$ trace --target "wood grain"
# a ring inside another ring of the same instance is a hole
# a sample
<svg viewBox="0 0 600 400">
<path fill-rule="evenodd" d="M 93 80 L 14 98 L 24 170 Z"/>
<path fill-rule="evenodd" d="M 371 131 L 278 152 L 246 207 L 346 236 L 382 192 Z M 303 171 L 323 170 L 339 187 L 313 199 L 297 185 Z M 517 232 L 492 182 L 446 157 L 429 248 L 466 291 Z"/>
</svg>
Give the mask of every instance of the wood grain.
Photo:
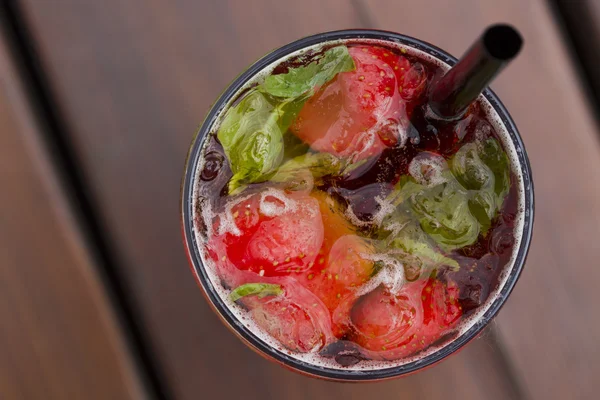
<svg viewBox="0 0 600 400">
<path fill-rule="evenodd" d="M 146 397 L 108 300 L 96 272 L 97 266 L 92 259 L 64 195 L 60 182 L 41 143 L 40 132 L 22 89 L 4 39 L 0 38 L 0 222 L 0 398 L 8 400 L 37 399 L 140 399 Z"/>
<path fill-rule="evenodd" d="M 597 243 L 600 232 L 600 182 L 597 172 L 600 168 L 600 146 L 598 133 L 567 52 L 545 1 L 536 1 L 472 2 L 462 2 L 463 7 L 440 7 L 437 1 L 421 1 L 419 8 L 411 8 L 411 15 L 404 15 L 398 2 L 390 0 L 367 0 L 370 10 L 385 9 L 387 13 L 373 13 L 377 23 L 384 28 L 397 29 L 432 42 L 458 55 L 463 52 L 467 44 L 489 24 L 498 21 L 510 22 L 521 29 L 525 40 L 524 52 L 492 85 L 513 116 L 525 142 L 533 170 L 536 199 L 536 217 L 533 242 L 525 270 L 514 292 L 498 318 L 498 327 L 518 378 L 533 399 L 588 399 L 597 397 L 597 378 L 600 374 L 600 321 L 597 310 L 598 299 L 600 247 Z M 439 12 L 433 14 L 428 11 L 435 7 Z M 458 21 L 470 21 L 459 26 Z M 431 24 L 421 24 L 428 19 Z"/>
<path fill-rule="evenodd" d="M 67 0 L 51 4 L 32 0 L 24 2 L 25 15 L 35 38 L 60 110 L 70 129 L 69 135 L 77 154 L 90 191 L 100 206 L 101 217 L 119 261 L 124 281 L 131 288 L 141 320 L 161 363 L 167 383 L 177 398 L 190 399 L 201 393 L 209 398 L 231 398 L 242 395 L 265 398 L 362 398 L 375 392 L 382 399 L 399 397 L 461 399 L 503 399 L 520 397 L 490 334 L 476 341 L 459 354 L 438 366 L 409 378 L 375 385 L 350 386 L 311 380 L 291 373 L 260 358 L 247 349 L 223 327 L 209 309 L 191 277 L 180 240 L 178 215 L 179 187 L 185 155 L 195 129 L 212 102 L 229 81 L 246 66 L 269 50 L 302 36 L 326 30 L 365 26 L 367 16 L 350 1 L 332 0 L 281 3 L 277 1 L 168 2 L 86 2 Z"/>
</svg>

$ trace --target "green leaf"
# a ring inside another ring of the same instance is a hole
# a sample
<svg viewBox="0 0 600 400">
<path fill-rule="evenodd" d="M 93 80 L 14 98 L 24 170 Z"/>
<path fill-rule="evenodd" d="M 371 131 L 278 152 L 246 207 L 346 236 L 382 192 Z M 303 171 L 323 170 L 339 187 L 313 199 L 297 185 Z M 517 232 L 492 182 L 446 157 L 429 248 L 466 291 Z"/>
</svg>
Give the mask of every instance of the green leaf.
<svg viewBox="0 0 600 400">
<path fill-rule="evenodd" d="M 478 147 L 477 143 L 468 143 L 461 147 L 452 158 L 451 167 L 453 173 L 456 179 L 461 183 L 463 187 L 469 190 L 479 190 L 494 186 L 494 174 L 486 164 L 480 159 Z"/>
<path fill-rule="evenodd" d="M 219 129 L 217 136 L 223 147 L 230 164 L 233 174 L 229 184 L 229 193 L 234 194 L 242 190 L 246 184 L 263 181 L 278 168 L 284 158 L 284 137 L 288 129 L 298 115 L 302 107 L 315 88 L 332 79 L 337 73 L 354 69 L 354 63 L 345 46 L 339 46 L 326 51 L 320 59 L 305 66 L 291 69 L 286 74 L 272 75 L 266 78 L 264 83 L 253 89 L 236 105 L 228 110 Z"/>
<path fill-rule="evenodd" d="M 288 132 L 284 136 L 284 161 L 290 160 L 298 156 L 300 156 L 306 153 L 310 150 L 310 146 L 295 135 Z"/>
<path fill-rule="evenodd" d="M 400 238 L 393 241 L 392 245 L 399 249 L 405 251 L 407 256 L 405 261 L 409 261 L 416 262 L 420 268 L 425 268 L 426 272 L 444 266 L 448 266 L 457 271 L 460 267 L 457 261 L 445 256 L 426 241 L 417 241 L 407 238 Z"/>
<path fill-rule="evenodd" d="M 287 98 L 300 96 L 311 91 L 316 87 L 321 86 L 335 77 L 338 73 L 343 72 L 351 71 L 355 69 L 354 62 L 348 51 L 347 47 L 343 46 L 339 46 L 330 49 L 325 52 L 320 59 L 316 60 L 305 66 L 289 69 L 288 73 L 282 74 L 270 75 L 265 79 L 262 90 L 267 93 L 274 96 Z"/>
<path fill-rule="evenodd" d="M 405 203 L 409 201 L 413 195 L 420 192 L 426 188 L 426 187 L 415 182 L 415 181 L 410 175 L 404 175 L 400 177 L 398 184 L 396 184 L 395 189 L 389 196 L 388 199 L 395 207 L 398 207 Z"/>
<path fill-rule="evenodd" d="M 449 251 L 472 244 L 476 241 L 480 231 L 480 225 L 476 218 L 471 214 L 468 204 L 469 194 L 451 175 L 447 174 L 447 181 L 433 187 L 425 188 L 411 197 L 411 208 L 419 220 L 422 229 L 434 239 L 442 249 Z"/>
<path fill-rule="evenodd" d="M 233 174 L 229 184 L 230 195 L 236 193 L 243 184 L 255 182 L 265 175 L 274 171 L 281 163 L 283 156 L 283 135 L 286 131 L 304 103 L 305 98 L 283 100 L 278 103 L 273 99 L 257 90 L 253 90 L 235 106 L 228 110 L 220 127 L 217 136 L 223 147 L 230 164 Z"/>
<path fill-rule="evenodd" d="M 494 185 L 494 191 L 498 200 L 497 205 L 499 209 L 510 189 L 510 163 L 508 157 L 498 142 L 494 139 L 490 138 L 483 143 L 480 158 L 489 168 L 493 172 L 495 180 Z"/>
<path fill-rule="evenodd" d="M 442 173 L 439 185 L 427 186 L 416 183 L 412 177 L 403 176 L 388 198 L 396 207 L 407 212 L 411 219 L 418 221 L 421 229 L 431 237 L 443 250 L 448 251 L 469 245 L 475 242 L 480 232 L 480 223 L 471 213 L 469 207 L 470 192 L 460 185 L 448 169 Z"/>
<path fill-rule="evenodd" d="M 256 295 L 260 298 L 267 296 L 277 296 L 283 293 L 283 290 L 280 285 L 275 284 L 257 283 L 249 283 L 236 287 L 230 294 L 230 299 L 234 302 L 245 296 Z"/>
<path fill-rule="evenodd" d="M 391 232 L 385 238 L 385 232 L 380 232 L 380 238 L 383 237 L 383 243 L 386 251 L 388 251 L 403 263 L 407 280 L 412 281 L 428 275 L 433 270 L 443 266 L 447 266 L 455 270 L 460 267 L 457 262 L 441 253 L 432 242 L 431 238 L 423 231 L 418 222 L 412 218 L 410 211 L 406 210 L 397 210 L 394 214 L 390 215 L 384 222 L 384 231 Z"/>
<path fill-rule="evenodd" d="M 452 172 L 464 188 L 469 189 L 469 207 L 472 213 L 481 224 L 481 230 L 485 234 L 490 227 L 492 220 L 501 207 L 510 185 L 510 174 L 508 158 L 496 140 L 491 138 L 481 142 L 470 143 L 461 147 L 452 160 Z"/>
<path fill-rule="evenodd" d="M 269 180 L 277 182 L 282 182 L 293 178 L 298 172 L 309 171 L 314 178 L 320 178 L 329 175 L 337 174 L 341 170 L 344 165 L 340 159 L 329 153 L 305 153 L 286 162 L 281 165 L 274 176 Z"/>
<path fill-rule="evenodd" d="M 491 226 L 492 219 L 494 218 L 498 208 L 496 204 L 496 199 L 491 191 L 487 190 L 488 191 L 478 191 L 472 194 L 472 196 L 469 200 L 469 208 L 472 215 L 477 219 L 481 226 L 481 232 L 485 235 Z"/>
<path fill-rule="evenodd" d="M 293 190 L 311 189 L 315 186 L 315 182 L 326 176 L 338 174 L 343 167 L 342 161 L 336 157 L 328 153 L 306 153 L 283 163 L 278 169 L 275 174 L 268 179 L 270 182 L 281 183 L 285 183 L 287 188 Z"/>
<path fill-rule="evenodd" d="M 496 139 L 488 139 L 483 142 L 469 143 L 461 147 L 451 160 L 451 169 L 442 171 L 439 183 L 432 186 L 419 184 L 410 176 L 402 176 L 387 200 L 391 202 L 398 210 L 391 215 L 396 218 L 404 211 L 409 221 L 417 221 L 420 227 L 442 250 L 450 251 L 475 243 L 480 233 L 487 234 L 499 210 L 510 187 L 510 172 L 508 159 Z M 431 245 L 427 245 L 427 238 L 417 236 L 407 238 L 415 243 L 425 243 L 424 247 L 418 247 L 401 237 L 395 238 L 389 242 L 391 246 L 409 251 L 409 247 L 417 254 L 433 263 L 437 260 L 443 261 L 431 255 L 431 250 L 436 251 Z"/>
</svg>

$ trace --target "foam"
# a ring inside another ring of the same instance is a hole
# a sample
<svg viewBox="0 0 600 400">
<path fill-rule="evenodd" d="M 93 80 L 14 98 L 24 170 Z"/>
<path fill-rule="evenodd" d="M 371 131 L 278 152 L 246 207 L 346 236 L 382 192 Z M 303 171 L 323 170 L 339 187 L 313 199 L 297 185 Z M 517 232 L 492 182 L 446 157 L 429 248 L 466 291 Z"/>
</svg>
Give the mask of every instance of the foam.
<svg viewBox="0 0 600 400">
<path fill-rule="evenodd" d="M 201 207 L 201 217 L 203 221 L 204 225 L 206 229 L 206 237 L 210 237 L 214 234 L 213 225 L 213 220 L 215 215 L 212 208 L 209 203 L 209 201 L 204 201 Z"/>
<path fill-rule="evenodd" d="M 236 198 L 231 201 L 227 202 L 225 209 L 219 216 L 219 226 L 217 232 L 218 235 L 223 235 L 229 233 L 235 236 L 240 236 L 241 232 L 235 223 L 234 218 L 231 211 L 233 207 L 250 198 L 251 195 L 247 196 Z M 214 215 L 214 210 L 209 213 Z"/>
<path fill-rule="evenodd" d="M 397 296 L 406 282 L 404 267 L 400 261 L 386 254 L 359 254 L 363 258 L 375 262 L 383 262 L 384 265 L 379 272 L 357 290 L 357 295 L 363 295 L 372 291 L 381 285 L 387 288 L 389 292 Z"/>
<path fill-rule="evenodd" d="M 345 215 L 355 226 L 360 227 L 368 227 L 372 226 L 379 227 L 383 224 L 382 223 L 386 216 L 390 215 L 395 209 L 395 208 L 391 200 L 389 200 L 380 196 L 375 196 L 374 200 L 378 203 L 379 207 L 378 211 L 372 215 L 371 221 L 364 221 L 357 217 L 353 210 L 351 204 L 346 208 Z"/>
<path fill-rule="evenodd" d="M 444 343 L 438 346 L 433 346 L 415 356 L 395 361 L 362 361 L 354 366 L 342 367 L 332 360 L 313 353 L 303 354 L 293 353 L 285 349 L 263 330 L 254 324 L 246 311 L 229 300 L 229 290 L 222 287 L 214 265 L 203 246 L 205 242 L 197 227 L 194 228 L 195 244 L 201 245 L 200 254 L 211 284 L 236 318 L 234 325 L 248 329 L 261 341 L 303 364 L 324 368 L 348 371 L 359 376 L 369 371 L 395 367 L 413 362 L 417 365 L 421 363 L 424 357 L 434 353 L 450 344 Z M 521 166 L 519 159 L 520 149 L 516 149 L 503 126 L 502 121 L 488 100 L 481 95 L 478 100 L 492 126 L 500 138 L 510 160 L 512 169 L 515 173 L 518 196 L 518 213 L 515 223 L 515 239 L 512 256 L 499 277 L 498 288 L 470 317 L 462 321 L 455 330 L 460 335 L 477 325 L 483 324 L 481 318 L 488 310 L 490 305 L 500 297 L 499 292 L 505 285 L 514 265 L 517 252 L 521 245 L 524 222 L 524 197 L 525 189 L 523 179 L 520 174 Z M 405 50 L 408 54 L 427 60 L 445 70 L 450 69 L 449 65 L 420 49 L 408 47 L 394 41 L 385 41 L 373 39 L 334 40 L 326 44 L 331 45 L 356 42 L 387 46 Z M 316 45 L 290 54 L 269 65 L 254 78 L 243 86 L 238 93 L 242 92 L 252 86 L 263 81 L 277 65 L 288 59 L 302 57 L 309 51 L 318 49 L 321 45 Z M 193 196 L 193 220 L 198 217 L 198 189 L 199 175 L 206 160 L 201 159 L 197 168 Z M 205 202 L 201 212 L 202 217 L 205 222 L 207 217 L 211 217 L 210 223 L 205 226 L 210 229 L 214 213 L 210 206 L 209 202 Z M 230 102 L 223 105 L 216 119 L 211 131 L 216 131 L 222 119 L 223 114 L 235 100 L 235 96 Z M 366 223 L 353 216 L 351 209 L 349 217 L 358 226 Z"/>
<path fill-rule="evenodd" d="M 269 217 L 274 217 L 286 213 L 295 211 L 297 208 L 297 203 L 292 199 L 286 196 L 284 192 L 281 190 L 270 188 L 261 193 L 259 205 L 259 209 L 262 214 Z M 283 205 L 279 205 L 272 201 L 268 201 L 268 196 L 276 199 L 283 203 Z"/>
<path fill-rule="evenodd" d="M 357 217 L 353 210 L 351 205 L 350 205 L 346 208 L 345 215 L 348 218 L 352 224 L 358 227 L 369 227 L 373 224 L 372 223 L 371 221 L 364 221 Z"/>
</svg>

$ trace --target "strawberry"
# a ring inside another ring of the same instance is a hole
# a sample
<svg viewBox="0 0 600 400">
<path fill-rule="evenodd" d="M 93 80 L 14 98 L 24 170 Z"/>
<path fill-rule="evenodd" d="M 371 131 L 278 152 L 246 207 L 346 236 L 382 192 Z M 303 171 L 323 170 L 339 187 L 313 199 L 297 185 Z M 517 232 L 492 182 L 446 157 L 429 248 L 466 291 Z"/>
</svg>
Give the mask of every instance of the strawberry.
<svg viewBox="0 0 600 400">
<path fill-rule="evenodd" d="M 348 311 L 356 299 L 355 289 L 369 279 L 373 269 L 373 263 L 367 256 L 374 251 L 368 242 L 357 235 L 352 226 L 342 215 L 337 203 L 326 193 L 315 191 L 310 195 L 299 193 L 288 194 L 280 191 L 270 191 L 252 195 L 237 201 L 231 208 L 218 218 L 214 228 L 216 233 L 209 242 L 210 256 L 216 264 L 219 275 L 224 283 L 231 288 L 250 283 L 279 283 L 281 278 L 292 279 L 298 283 L 294 287 L 304 287 L 326 308 L 329 322 L 333 315 L 335 336 L 342 337 L 348 329 Z M 277 310 L 268 310 L 271 315 Z"/>
<path fill-rule="evenodd" d="M 272 189 L 264 192 L 255 194 L 237 201 L 231 208 L 218 218 L 215 230 L 217 234 L 212 239 L 212 248 L 216 249 L 213 259 L 221 263 L 229 262 L 240 270 L 249 271 L 260 276 L 277 276 L 295 274 L 306 271 L 313 265 L 323 241 L 323 226 L 317 200 L 301 193 L 288 194 Z"/>
<path fill-rule="evenodd" d="M 373 269 L 373 263 L 367 256 L 374 251 L 366 240 L 358 236 L 350 224 L 342 215 L 336 202 L 324 192 L 313 192 L 312 196 L 318 200 L 323 223 L 324 233 L 323 245 L 312 268 L 302 276 L 298 277 L 299 281 L 319 298 L 332 313 L 334 326 L 334 334 L 339 338 L 345 333 L 348 310 L 356 299 L 355 290 L 369 279 Z"/>
<path fill-rule="evenodd" d="M 268 279 L 273 283 L 268 284 L 252 283 L 243 285 L 235 289 L 232 293 L 232 298 L 249 310 L 254 322 L 274 338 L 287 349 L 299 352 L 305 352 L 318 351 L 333 339 L 331 332 L 331 324 L 328 311 L 315 295 L 296 283 L 293 279 L 282 277 Z"/>
<path fill-rule="evenodd" d="M 310 144 L 313 149 L 330 153 L 340 157 L 351 157 L 356 161 L 381 153 L 385 148 L 394 145 L 398 138 L 398 126 L 406 121 L 404 107 L 399 96 L 397 79 L 393 67 L 383 60 L 380 54 L 382 48 L 370 46 L 356 46 L 348 48 L 356 67 L 354 71 L 340 73 L 307 101 L 291 129 L 299 138 Z"/>
<path fill-rule="evenodd" d="M 357 300 L 350 313 L 350 318 L 354 328 L 350 338 L 363 347 L 370 358 L 379 359 L 396 359 L 409 356 L 425 349 L 435 342 L 454 327 L 462 313 L 457 301 L 458 289 L 455 283 L 451 281 L 445 283 L 433 278 L 427 280 L 407 283 L 397 296 L 392 294 L 384 288 L 380 287 Z"/>
<path fill-rule="evenodd" d="M 406 129 L 413 105 L 411 102 L 418 99 L 425 91 L 428 76 L 426 68 L 418 62 L 411 63 L 407 58 L 382 47 L 361 45 L 348 48 L 357 68 L 353 71 L 341 73 L 309 99 L 302 109 L 298 117 L 291 127 L 292 132 L 316 150 L 328 152 L 340 157 L 351 157 L 356 161 L 379 154 L 387 147 L 393 146 L 397 143 L 400 132 Z"/>
</svg>

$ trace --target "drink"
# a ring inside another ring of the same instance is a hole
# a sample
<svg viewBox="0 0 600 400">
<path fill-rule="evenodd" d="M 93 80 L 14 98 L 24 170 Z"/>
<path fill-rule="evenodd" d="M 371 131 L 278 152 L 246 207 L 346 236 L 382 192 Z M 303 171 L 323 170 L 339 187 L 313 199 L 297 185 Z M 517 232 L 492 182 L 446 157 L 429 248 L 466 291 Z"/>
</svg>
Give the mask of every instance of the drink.
<svg viewBox="0 0 600 400">
<path fill-rule="evenodd" d="M 448 69 L 438 51 L 410 38 L 368 31 L 357 33 L 347 31 L 312 37 L 283 48 L 254 65 L 231 86 L 203 124 L 201 141 L 194 144 L 184 185 L 184 231 L 194 269 L 211 303 L 240 336 L 264 353 L 303 372 L 336 379 L 375 379 L 409 372 L 439 360 L 472 338 L 495 314 L 519 276 L 530 235 L 531 204 L 528 166 L 508 115 L 490 93 L 471 106 L 465 116 L 452 122 L 435 118 L 426 107 L 427 87 Z M 380 40 L 391 37 L 400 41 Z"/>
</svg>

